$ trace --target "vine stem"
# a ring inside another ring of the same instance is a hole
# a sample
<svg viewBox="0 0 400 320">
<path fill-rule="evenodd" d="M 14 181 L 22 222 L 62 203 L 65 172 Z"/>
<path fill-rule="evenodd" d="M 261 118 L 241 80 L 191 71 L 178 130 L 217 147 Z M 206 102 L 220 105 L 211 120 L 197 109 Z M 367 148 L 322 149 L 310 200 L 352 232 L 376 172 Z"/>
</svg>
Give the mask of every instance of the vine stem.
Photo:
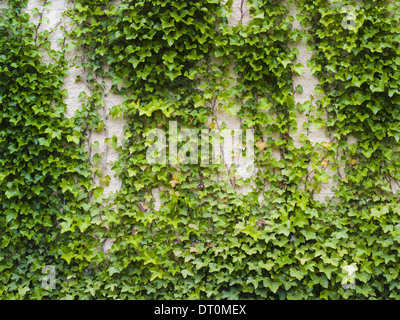
<svg viewBox="0 0 400 320">
<path fill-rule="evenodd" d="M 85 132 L 87 129 L 88 131 L 88 144 L 89 160 L 92 165 L 93 165 L 91 158 L 92 149 L 91 144 L 91 136 L 92 130 L 90 129 L 88 130 L 88 124 L 86 121 L 85 128 Z M 83 75 L 84 80 L 89 89 L 90 89 L 87 79 L 86 73 L 85 60 L 85 48 L 83 45 L 83 53 L 82 57 Z"/>
<path fill-rule="evenodd" d="M 36 27 L 35 34 L 35 43 L 37 43 L 38 33 L 38 31 L 41 25 L 41 22 L 45 8 L 43 8 L 43 10 L 41 12 L 39 17 L 39 21 Z M 46 5 L 48 0 L 45 0 L 43 4 L 43 7 Z"/>
<path fill-rule="evenodd" d="M 103 110 L 103 120 L 105 124 L 105 139 L 109 138 L 108 137 L 108 131 L 107 112 L 106 103 L 105 94 L 103 86 L 104 80 L 104 74 L 102 77 L 102 85 L 99 87 L 101 87 L 102 97 L 104 103 Z M 109 144 L 105 143 L 104 155 L 103 164 L 103 171 L 102 169 L 103 174 L 104 174 L 106 167 L 107 161 L 108 145 Z"/>
<path fill-rule="evenodd" d="M 239 8 L 240 12 L 240 22 L 243 26 L 243 20 L 244 16 L 248 11 L 249 10 L 244 11 L 243 6 L 244 8 L 245 2 L 247 0 L 241 0 L 240 6 L 241 7 L 237 6 Z"/>
</svg>

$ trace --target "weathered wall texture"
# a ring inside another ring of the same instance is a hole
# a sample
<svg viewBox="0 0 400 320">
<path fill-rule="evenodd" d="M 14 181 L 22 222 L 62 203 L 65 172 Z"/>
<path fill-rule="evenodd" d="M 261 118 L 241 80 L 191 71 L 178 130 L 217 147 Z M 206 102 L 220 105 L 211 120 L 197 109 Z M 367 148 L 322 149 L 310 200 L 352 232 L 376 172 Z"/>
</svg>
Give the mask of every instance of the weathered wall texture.
<svg viewBox="0 0 400 320">
<path fill-rule="evenodd" d="M 310 99 L 310 95 L 316 96 L 314 89 L 318 82 L 316 78 L 311 75 L 310 70 L 307 66 L 307 61 L 311 58 L 312 52 L 307 52 L 305 42 L 299 42 L 292 45 L 298 48 L 300 53 L 295 64 L 299 62 L 305 66 L 302 76 L 295 76 L 294 81 L 295 88 L 299 83 L 303 88 L 303 93 L 295 93 L 295 102 L 303 102 Z M 40 27 L 48 29 L 57 26 L 57 28 L 52 35 L 51 41 L 54 48 L 57 48 L 57 38 L 62 38 L 63 34 L 59 27 L 71 28 L 68 18 L 63 17 L 63 11 L 72 4 L 65 0 L 53 0 L 50 9 L 44 11 L 44 17 L 48 19 L 48 23 Z M 81 102 L 78 98 L 79 93 L 83 91 L 90 93 L 90 89 L 81 80 L 78 84 L 74 81 L 78 75 L 83 75 L 83 69 L 78 67 L 69 68 L 69 74 L 65 81 L 64 87 L 68 90 L 68 96 L 66 100 L 68 107 L 67 116 L 72 116 L 76 110 L 80 108 Z M 91 142 L 99 141 L 99 148 L 92 150 L 92 154 L 104 152 L 104 138 L 115 135 L 122 141 L 124 121 L 122 118 L 114 119 L 107 115 L 107 132 L 96 133 L 92 131 L 91 138 Z M 105 188 L 105 193 L 109 194 L 118 190 L 122 182 L 115 178 L 111 169 L 113 161 L 117 160 L 118 155 L 112 148 L 108 148 L 107 155 L 107 159 L 106 172 L 111 178 L 109 186 Z M 245 9 L 243 16 L 240 9 L 241 0 L 234 0 L 233 8 L 234 12 L 229 21 L 230 25 L 236 25 L 240 19 L 244 24 L 251 18 Z M 234 129 L 240 129 L 240 118 L 221 112 L 217 115 L 219 123 L 226 122 L 227 128 Z M 310 127 L 309 138 L 314 142 L 329 142 L 323 129 L 317 129 Z M 106 89 L 106 111 L 113 106 L 122 102 L 121 97 L 108 93 Z M 297 147 L 302 143 L 299 140 L 299 135 L 306 132 L 302 125 L 306 120 L 305 115 L 298 114 L 298 131 L 295 137 Z M 314 196 L 320 200 L 324 200 L 326 196 L 332 195 L 331 189 L 333 182 L 329 184 L 324 184 L 320 193 Z M 30 13 L 36 6 L 41 12 L 43 1 L 31 0 L 27 9 Z M 296 7 L 287 5 L 291 15 L 295 18 L 293 25 L 296 28 L 301 28 L 296 20 Z M 256 173 L 246 172 L 245 167 L 239 164 L 238 172 L 243 176 Z M 157 194 L 157 190 L 154 190 L 156 208 L 159 208 L 161 204 Z M 7 7 L 6 1 L 0 1 L 0 8 Z M 72 59 L 75 55 L 82 56 L 82 52 L 75 52 L 70 55 Z M 245 187 L 237 192 L 248 192 L 250 187 Z M 32 21 L 37 22 L 39 16 L 31 16 Z M 110 83 L 108 83 L 107 89 L 110 87 Z M 279 154 L 274 155 L 279 157 Z"/>
</svg>

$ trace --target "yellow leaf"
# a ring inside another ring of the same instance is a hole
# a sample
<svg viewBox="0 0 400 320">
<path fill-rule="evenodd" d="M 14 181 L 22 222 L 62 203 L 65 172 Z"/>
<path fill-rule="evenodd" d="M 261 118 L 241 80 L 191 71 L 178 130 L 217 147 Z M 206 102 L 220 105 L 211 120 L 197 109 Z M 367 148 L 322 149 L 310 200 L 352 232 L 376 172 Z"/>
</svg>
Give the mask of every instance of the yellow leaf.
<svg viewBox="0 0 400 320">
<path fill-rule="evenodd" d="M 209 128 L 212 129 L 214 129 L 216 124 L 214 123 L 216 122 L 212 122 L 209 124 Z"/>
<path fill-rule="evenodd" d="M 267 147 L 267 143 L 265 142 L 261 142 L 261 140 L 259 140 L 259 142 L 258 140 L 256 144 L 255 144 L 257 148 L 258 148 L 260 152 Z"/>
<path fill-rule="evenodd" d="M 176 184 L 179 184 L 179 181 L 173 180 L 172 179 L 169 183 L 171 184 L 171 187 L 175 187 Z"/>
<path fill-rule="evenodd" d="M 178 179 L 177 175 L 173 174 L 173 179 L 169 182 L 171 185 L 171 187 L 173 187 L 177 184 L 181 184 L 180 183 L 178 180 Z"/>
</svg>

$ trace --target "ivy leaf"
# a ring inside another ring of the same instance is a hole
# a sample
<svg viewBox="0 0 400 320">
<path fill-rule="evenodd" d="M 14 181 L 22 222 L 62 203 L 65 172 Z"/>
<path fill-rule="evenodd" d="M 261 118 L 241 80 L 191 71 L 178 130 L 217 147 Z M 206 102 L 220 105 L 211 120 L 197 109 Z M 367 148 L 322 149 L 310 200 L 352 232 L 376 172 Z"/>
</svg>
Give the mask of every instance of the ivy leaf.
<svg viewBox="0 0 400 320">
<path fill-rule="evenodd" d="M 297 65 L 293 67 L 293 71 L 299 75 L 301 75 L 303 71 L 304 67 L 304 65 L 300 63 L 297 63 L 299 64 L 295 64 Z"/>
<path fill-rule="evenodd" d="M 188 276 L 192 276 L 194 275 L 193 272 L 187 269 L 183 269 L 181 272 L 184 278 L 186 278 Z"/>
<path fill-rule="evenodd" d="M 61 255 L 61 259 L 62 257 L 65 261 L 66 259 L 66 261 L 69 265 L 72 259 L 75 255 L 73 251 L 70 251 L 66 253 L 65 252 Z"/>
<path fill-rule="evenodd" d="M 301 94 L 303 93 L 303 88 L 300 84 L 296 86 L 295 90 Z M 317 94 L 318 96 L 318 93 Z"/>
<path fill-rule="evenodd" d="M 80 140 L 81 134 L 79 131 L 75 131 L 74 130 L 73 135 L 67 135 L 66 137 L 69 142 L 74 142 L 75 144 L 79 144 Z"/>
<path fill-rule="evenodd" d="M 267 143 L 265 142 L 263 142 L 260 140 L 255 143 L 255 144 L 258 149 L 260 152 L 264 150 L 267 146 Z"/>
<path fill-rule="evenodd" d="M 93 195 L 95 198 L 99 198 L 103 196 L 104 188 L 102 187 L 95 187 L 97 188 L 93 189 Z"/>
<path fill-rule="evenodd" d="M 116 268 L 111 266 L 111 267 L 108 268 L 109 277 L 110 276 L 112 276 L 117 273 L 120 273 Z"/>
<path fill-rule="evenodd" d="M 113 135 L 112 138 L 107 138 L 105 139 L 105 143 L 111 146 L 113 149 L 117 151 L 118 147 L 118 139 L 116 135 Z"/>
</svg>

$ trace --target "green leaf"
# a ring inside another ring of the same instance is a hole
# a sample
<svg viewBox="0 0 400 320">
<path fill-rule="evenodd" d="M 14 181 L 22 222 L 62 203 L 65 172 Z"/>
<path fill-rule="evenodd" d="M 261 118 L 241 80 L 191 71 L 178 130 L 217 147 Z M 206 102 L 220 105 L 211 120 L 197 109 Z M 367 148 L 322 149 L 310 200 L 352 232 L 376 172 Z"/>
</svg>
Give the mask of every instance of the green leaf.
<svg viewBox="0 0 400 320">
<path fill-rule="evenodd" d="M 108 270 L 109 276 L 113 276 L 115 274 L 120 272 L 116 269 L 117 268 L 111 266 L 111 267 L 108 268 Z"/>
<path fill-rule="evenodd" d="M 105 139 L 105 143 L 111 146 L 113 149 L 117 151 L 118 147 L 118 139 L 116 135 L 113 135 L 112 138 L 107 138 Z"/>
<path fill-rule="evenodd" d="M 75 255 L 72 251 L 70 251 L 66 253 L 65 252 L 61 255 L 61 259 L 62 257 L 69 265 L 72 259 Z"/>
<path fill-rule="evenodd" d="M 93 189 L 93 195 L 95 198 L 99 198 L 103 196 L 104 188 L 102 187 L 95 187 L 97 188 Z"/>
<path fill-rule="evenodd" d="M 295 92 L 298 92 L 302 94 L 303 92 L 303 87 L 299 84 L 300 85 L 297 85 L 295 90 L 297 91 Z"/>
<path fill-rule="evenodd" d="M 293 67 L 293 71 L 299 75 L 301 75 L 303 71 L 304 67 L 301 63 L 297 63 L 299 64 L 295 64 L 297 65 Z"/>
<path fill-rule="evenodd" d="M 193 272 L 187 269 L 183 269 L 181 272 L 184 278 L 186 278 L 188 276 L 192 276 L 194 275 Z"/>
</svg>

